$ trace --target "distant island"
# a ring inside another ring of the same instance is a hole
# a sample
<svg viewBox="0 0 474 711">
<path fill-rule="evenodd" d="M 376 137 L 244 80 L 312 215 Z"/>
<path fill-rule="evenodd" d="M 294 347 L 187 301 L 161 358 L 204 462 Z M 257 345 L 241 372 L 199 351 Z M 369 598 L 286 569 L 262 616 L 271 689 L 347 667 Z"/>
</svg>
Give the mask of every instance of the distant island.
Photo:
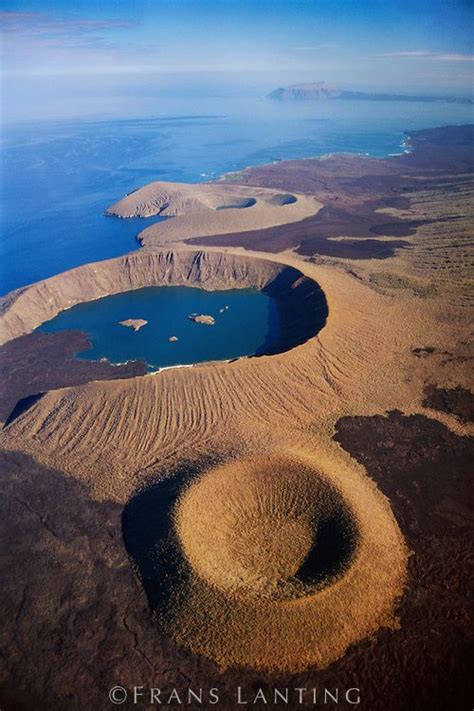
<svg viewBox="0 0 474 711">
<path fill-rule="evenodd" d="M 467 104 L 473 104 L 474 100 L 468 97 L 437 96 L 419 95 L 409 95 L 386 93 L 365 92 L 341 90 L 323 81 L 318 82 L 297 84 L 282 88 L 282 87 L 276 89 L 266 96 L 269 99 L 284 101 L 308 101 L 336 99 L 351 100 L 392 101 L 423 102 L 437 102 L 442 101 L 450 103 Z"/>
</svg>

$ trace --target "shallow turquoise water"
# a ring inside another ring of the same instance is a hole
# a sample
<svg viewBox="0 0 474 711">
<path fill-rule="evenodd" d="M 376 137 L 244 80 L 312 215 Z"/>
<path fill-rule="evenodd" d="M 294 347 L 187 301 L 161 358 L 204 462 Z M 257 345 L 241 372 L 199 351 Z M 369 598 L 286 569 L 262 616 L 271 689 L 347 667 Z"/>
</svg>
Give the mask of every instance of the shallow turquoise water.
<svg viewBox="0 0 474 711">
<path fill-rule="evenodd" d="M 62 312 L 37 330 L 56 332 L 76 328 L 87 333 L 92 341 L 92 349 L 80 353 L 79 357 L 94 360 L 106 358 L 113 363 L 121 363 L 135 359 L 145 359 L 151 371 L 161 367 L 217 360 L 224 360 L 257 353 L 265 346 L 277 344 L 280 334 L 278 313 L 275 302 L 270 296 L 254 289 L 241 289 L 207 292 L 198 288 L 180 287 L 149 287 L 119 294 L 78 305 Z M 198 324 L 188 318 L 193 312 L 215 317 L 215 325 Z M 131 318 L 149 321 L 139 331 L 123 326 L 119 322 Z M 179 337 L 177 342 L 168 342 L 171 336 Z"/>
</svg>

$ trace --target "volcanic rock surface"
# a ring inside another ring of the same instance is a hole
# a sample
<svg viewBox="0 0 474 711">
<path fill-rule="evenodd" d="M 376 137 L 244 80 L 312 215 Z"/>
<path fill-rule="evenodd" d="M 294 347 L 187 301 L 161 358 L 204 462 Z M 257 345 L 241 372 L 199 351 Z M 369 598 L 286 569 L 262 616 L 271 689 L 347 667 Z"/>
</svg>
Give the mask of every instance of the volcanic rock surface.
<svg viewBox="0 0 474 711">
<path fill-rule="evenodd" d="M 23 412 L 47 391 L 71 385 L 76 385 L 96 380 L 106 380 L 126 378 L 143 375 L 148 371 L 144 361 L 133 361 L 120 365 L 113 365 L 105 361 L 94 361 L 74 358 L 76 353 L 87 350 L 90 346 L 87 336 L 79 331 L 67 331 L 53 334 L 37 332 L 17 337 L 0 347 L 0 422 L 7 423 Z"/>
</svg>

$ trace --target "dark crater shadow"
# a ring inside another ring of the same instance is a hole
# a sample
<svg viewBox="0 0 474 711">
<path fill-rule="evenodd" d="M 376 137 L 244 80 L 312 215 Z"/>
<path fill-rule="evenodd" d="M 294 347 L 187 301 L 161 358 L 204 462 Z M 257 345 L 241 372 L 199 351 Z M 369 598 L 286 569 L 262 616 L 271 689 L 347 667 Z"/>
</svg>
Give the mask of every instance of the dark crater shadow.
<svg viewBox="0 0 474 711">
<path fill-rule="evenodd" d="M 173 513 L 180 495 L 190 482 L 206 468 L 215 464 L 215 460 L 203 459 L 196 462 L 187 462 L 182 465 L 163 481 L 157 482 L 137 493 L 125 506 L 122 513 L 122 535 L 125 547 L 144 589 L 151 611 L 168 606 L 175 593 L 177 578 L 186 578 L 189 573 L 189 567 L 182 553 L 174 525 Z"/>
<path fill-rule="evenodd" d="M 151 612 L 174 607 L 182 590 L 186 588 L 185 582 L 193 573 L 183 553 L 174 524 L 174 511 L 180 496 L 196 477 L 217 462 L 213 461 L 185 464 L 166 480 L 153 484 L 136 494 L 125 506 L 122 513 L 122 534 L 125 547 L 143 587 Z M 309 594 L 316 589 L 322 589 L 336 580 L 346 572 L 351 563 L 357 548 L 358 533 L 356 523 L 341 501 L 333 510 L 315 523 L 314 543 L 307 557 L 293 578 L 307 587 Z"/>
<path fill-rule="evenodd" d="M 269 316 L 269 328 L 264 342 L 255 355 L 272 355 L 284 352 L 304 343 L 316 335 L 325 326 L 329 312 L 327 301 L 324 293 L 320 286 L 310 278 L 304 276 L 297 270 L 291 267 L 287 267 L 278 273 L 276 277 L 261 291 L 274 299 Z"/>
<path fill-rule="evenodd" d="M 166 603 L 172 594 L 172 590 L 176 583 L 176 576 L 178 565 L 176 548 L 178 544 L 173 523 L 173 510 L 182 489 L 189 480 L 190 476 L 186 471 L 157 484 L 151 486 L 138 494 L 125 506 L 122 516 L 122 534 L 126 550 L 140 579 L 152 611 Z"/>
<path fill-rule="evenodd" d="M 276 205 L 283 206 L 296 203 L 298 199 L 294 195 L 287 193 L 289 194 L 280 194 L 276 195 L 271 198 L 270 203 Z"/>
<path fill-rule="evenodd" d="M 218 206 L 216 209 L 218 211 L 228 209 L 244 209 L 249 208 L 255 205 L 257 201 L 255 198 L 243 198 L 238 200 L 232 204 Z"/>
<path fill-rule="evenodd" d="M 18 401 L 10 414 L 7 418 L 4 424 L 4 428 L 5 428 L 27 411 L 42 398 L 45 394 L 45 392 L 41 392 L 36 394 L 35 394 L 22 398 Z"/>
<path fill-rule="evenodd" d="M 347 569 L 354 555 L 357 545 L 357 533 L 356 528 L 348 513 L 342 509 L 318 523 L 313 546 L 308 556 L 294 577 L 305 584 L 323 587 L 341 576 Z"/>
</svg>

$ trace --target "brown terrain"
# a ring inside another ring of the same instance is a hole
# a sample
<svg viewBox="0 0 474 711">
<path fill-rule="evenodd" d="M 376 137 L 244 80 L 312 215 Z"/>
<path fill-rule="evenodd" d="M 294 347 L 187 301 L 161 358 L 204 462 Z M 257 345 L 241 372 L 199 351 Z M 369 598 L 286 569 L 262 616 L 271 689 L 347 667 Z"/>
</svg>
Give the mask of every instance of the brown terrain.
<svg viewBox="0 0 474 711">
<path fill-rule="evenodd" d="M 78 382 L 41 380 L 31 355 L 11 377 L 7 392 L 44 395 L 25 404 L 3 429 L 1 466 L 4 485 L 2 527 L 4 595 L 2 614 L 2 708 L 111 709 L 107 694 L 112 685 L 176 688 L 184 700 L 187 688 L 219 688 L 222 708 L 236 708 L 236 686 L 256 709 L 269 706 L 252 700 L 259 689 L 271 700 L 274 688 L 340 689 L 340 708 L 352 707 L 342 699 L 346 688 L 359 687 L 363 710 L 462 709 L 472 706 L 472 602 L 468 586 L 472 571 L 472 384 L 469 374 L 472 258 L 473 130 L 471 126 L 413 133 L 412 153 L 384 160 L 342 156 L 264 166 L 231 177 L 250 189 L 254 184 L 297 197 L 306 193 L 323 208 L 300 221 L 239 233 L 232 213 L 223 233 L 189 242 L 189 231 L 177 223 L 170 250 L 157 222 L 139 254 L 79 268 L 6 296 L 0 323 L 3 350 L 24 339 L 43 321 L 79 301 L 150 284 L 192 284 L 211 289 L 245 286 L 276 290 L 287 326 L 286 347 L 276 354 L 104 381 L 92 376 Z M 309 695 L 299 705 L 294 690 L 288 708 L 313 707 Z M 251 214 L 253 206 L 221 212 Z M 21 389 L 15 377 L 35 387 Z"/>
<path fill-rule="evenodd" d="M 210 239 L 193 238 L 189 241 L 216 246 L 241 246 L 249 249 L 276 252 L 292 248 L 305 257 L 313 255 L 354 259 L 386 258 L 394 255 L 395 250 L 412 248 L 412 243 L 404 238 L 414 235 L 419 227 L 435 224 L 453 232 L 466 216 L 455 210 L 442 215 L 434 215 L 418 201 L 425 192 L 432 194 L 437 191 L 454 199 L 472 194 L 474 177 L 472 173 L 472 153 L 467 146 L 474 144 L 474 126 L 416 132 L 410 135 L 411 152 L 383 160 L 346 155 L 330 156 L 318 161 L 312 160 L 289 161 L 243 171 L 230 177 L 247 185 L 265 185 L 277 189 L 313 195 L 324 206 L 314 215 L 294 224 L 235 235 L 227 235 Z M 440 150 L 441 141 L 449 141 L 449 149 Z"/>
<path fill-rule="evenodd" d="M 94 380 L 107 380 L 133 377 L 147 373 L 147 366 L 142 360 L 120 365 L 112 365 L 105 361 L 91 361 L 74 358 L 75 354 L 86 350 L 91 346 L 86 335 L 78 331 L 51 333 L 36 332 L 17 337 L 0 346 L 0 424 L 13 419 L 34 401 L 47 391 L 70 385 L 78 385 Z"/>
</svg>

